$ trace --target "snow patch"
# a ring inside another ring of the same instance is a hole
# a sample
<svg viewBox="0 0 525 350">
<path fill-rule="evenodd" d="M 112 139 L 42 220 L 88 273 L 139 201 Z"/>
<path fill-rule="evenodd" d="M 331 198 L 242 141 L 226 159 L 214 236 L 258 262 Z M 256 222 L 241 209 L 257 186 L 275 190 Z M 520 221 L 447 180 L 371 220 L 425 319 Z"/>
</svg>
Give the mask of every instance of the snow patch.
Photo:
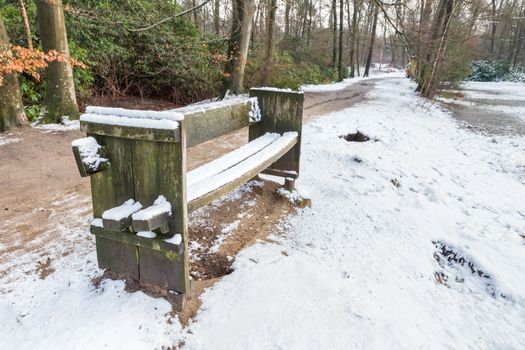
<svg viewBox="0 0 525 350">
<path fill-rule="evenodd" d="M 171 205 L 163 195 L 160 195 L 155 201 L 152 206 L 146 208 L 136 212 L 132 215 L 132 219 L 135 220 L 145 221 L 164 213 L 169 213 L 170 217 L 172 215 L 171 210 Z"/>
<path fill-rule="evenodd" d="M 100 163 L 108 162 L 108 159 L 100 156 L 99 151 L 101 147 L 97 142 L 94 137 L 89 136 L 89 137 L 74 140 L 71 144 L 73 147 L 77 147 L 81 156 L 83 162 L 89 169 L 94 170 L 98 169 Z"/>
<path fill-rule="evenodd" d="M 180 234 L 175 234 L 173 237 L 163 240 L 167 243 L 174 244 L 174 245 L 178 245 L 182 243 L 182 235 Z"/>
<path fill-rule="evenodd" d="M 67 116 L 63 116 L 60 124 L 51 123 L 49 124 L 42 124 L 40 120 L 38 120 L 31 124 L 31 127 L 38 129 L 46 130 L 48 132 L 56 132 L 65 131 L 80 130 L 80 125 L 79 120 L 72 120 Z"/>
<path fill-rule="evenodd" d="M 102 217 L 103 219 L 112 220 L 118 221 L 129 216 L 138 211 L 143 207 L 140 202 L 136 202 L 132 199 L 129 199 L 120 206 L 112 208 L 103 212 Z"/>
<path fill-rule="evenodd" d="M 149 231 L 138 231 L 136 235 L 140 237 L 149 238 L 156 238 L 157 234 L 155 232 Z"/>
</svg>

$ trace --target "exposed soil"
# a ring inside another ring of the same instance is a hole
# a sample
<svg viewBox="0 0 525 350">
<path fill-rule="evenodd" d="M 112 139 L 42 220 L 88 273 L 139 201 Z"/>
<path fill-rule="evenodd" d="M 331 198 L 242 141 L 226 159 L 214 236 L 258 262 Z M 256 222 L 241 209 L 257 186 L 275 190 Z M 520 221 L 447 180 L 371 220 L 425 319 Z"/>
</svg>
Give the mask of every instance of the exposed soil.
<svg viewBox="0 0 525 350">
<path fill-rule="evenodd" d="M 53 273 L 52 260 L 72 253 L 76 248 L 72 242 L 62 242 L 57 239 L 62 226 L 74 224 L 87 232 L 91 211 L 89 179 L 80 177 L 70 147 L 71 141 L 84 136 L 80 131 L 47 131 L 25 127 L 1 136 L 14 141 L 0 146 L 0 238 L 0 264 L 7 267 L 0 272 L 0 276 L 4 276 L 17 266 L 6 262 L 15 261 L 17 257 L 37 255 L 39 261 L 35 271 L 27 271 L 44 278 Z M 189 235 L 190 239 L 192 288 L 183 313 L 178 314 L 184 325 L 195 315 L 200 305 L 199 296 L 222 276 L 232 271 L 232 264 L 238 252 L 258 240 L 264 240 L 269 233 L 278 231 L 277 226 L 294 208 L 288 200 L 274 194 L 279 185 L 268 182 L 256 182 L 247 186 L 235 196 L 211 204 L 190 215 Z M 338 91 L 316 92 L 305 92 L 304 121 L 310 120 L 315 116 L 346 108 L 365 99 L 365 94 L 373 88 L 374 80 L 360 82 Z M 201 144 L 188 150 L 188 169 L 192 169 L 224 154 L 247 142 L 247 130 L 244 129 Z M 126 99 L 101 104 L 131 108 L 160 109 L 175 108 L 175 105 L 155 100 L 133 101 Z"/>
<path fill-rule="evenodd" d="M 435 272 L 435 278 L 437 282 L 450 288 L 451 283 L 464 283 L 466 278 L 455 275 L 454 277 L 454 270 L 460 268 L 466 268 L 471 273 L 472 277 L 482 279 L 485 285 L 485 289 L 488 294 L 495 298 L 499 297 L 506 298 L 504 294 L 499 293 L 492 284 L 492 280 L 490 276 L 479 268 L 473 261 L 457 252 L 452 246 L 440 241 L 432 241 L 437 250 L 434 254 L 434 257 L 440 266 L 439 270 Z"/>
<path fill-rule="evenodd" d="M 366 142 L 370 140 L 370 139 L 371 138 L 364 134 L 359 131 L 355 132 L 357 133 L 350 133 L 346 135 L 340 136 L 340 137 L 344 139 L 348 142 Z"/>
</svg>

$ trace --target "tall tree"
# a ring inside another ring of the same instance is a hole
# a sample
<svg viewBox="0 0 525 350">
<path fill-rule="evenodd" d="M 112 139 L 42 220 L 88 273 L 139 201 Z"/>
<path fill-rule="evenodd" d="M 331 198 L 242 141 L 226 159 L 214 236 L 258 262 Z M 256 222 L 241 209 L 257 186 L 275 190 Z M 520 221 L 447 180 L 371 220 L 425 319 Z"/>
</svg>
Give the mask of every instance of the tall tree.
<svg viewBox="0 0 525 350">
<path fill-rule="evenodd" d="M 232 14 L 232 22 L 231 33 L 228 48 L 228 60 L 226 63 L 224 73 L 224 82 L 221 97 L 224 98 L 228 93 L 239 94 L 244 90 L 243 86 L 244 74 L 248 52 L 252 28 L 252 20 L 255 10 L 255 0 L 232 0 L 233 9 Z"/>
<path fill-rule="evenodd" d="M 351 33 L 350 54 L 350 78 L 355 77 L 356 65 L 360 65 L 356 58 L 357 40 L 357 31 L 358 27 L 357 25 L 358 9 L 359 5 L 358 0 L 354 0 L 353 3 L 352 27 Z"/>
<path fill-rule="evenodd" d="M 343 37 L 344 29 L 343 25 L 344 15 L 344 0 L 340 0 L 339 3 L 340 4 L 339 11 L 339 45 L 338 52 L 339 52 L 338 59 L 338 81 L 342 81 L 344 78 L 343 52 Z"/>
<path fill-rule="evenodd" d="M 2 81 L 0 84 L 0 132 L 6 131 L 12 127 L 22 126 L 27 123 L 27 119 L 25 115 L 17 77 L 15 72 L 2 75 Z M 10 44 L 2 17 L 0 15 L 0 53 L 11 55 Z"/>
<path fill-rule="evenodd" d="M 372 25 L 370 40 L 368 53 L 366 62 L 365 66 L 364 77 L 368 77 L 372 59 L 374 46 L 375 42 L 377 23 L 378 19 L 379 7 L 376 5 L 371 5 L 374 6 L 374 15 Z"/>
<path fill-rule="evenodd" d="M 214 0 L 213 14 L 213 18 L 214 30 L 216 35 L 220 35 L 220 0 Z"/>
<path fill-rule="evenodd" d="M 291 1 L 293 0 L 285 0 L 285 28 L 284 32 L 285 36 L 288 36 L 290 33 L 290 19 L 291 5 Z"/>
<path fill-rule="evenodd" d="M 24 30 L 26 34 L 27 48 L 31 50 L 33 49 L 32 36 L 31 30 L 26 10 L 25 4 L 23 0 L 19 0 L 19 9 L 23 24 Z"/>
<path fill-rule="evenodd" d="M 333 35 L 332 58 L 332 65 L 334 69 L 336 68 L 337 60 L 337 0 L 332 0 L 332 15 Z"/>
<path fill-rule="evenodd" d="M 268 85 L 269 78 L 271 71 L 271 67 L 273 63 L 273 57 L 275 42 L 275 31 L 274 27 L 277 8 L 277 0 L 269 0 L 268 19 L 268 23 L 267 46 L 265 64 L 263 71 L 262 84 L 264 86 Z"/>
<path fill-rule="evenodd" d="M 78 119 L 79 113 L 76 97 L 73 76 L 73 71 L 71 65 L 68 61 L 54 61 L 49 64 L 45 70 L 46 90 L 44 101 L 46 112 L 42 119 L 43 123 L 54 123 L 61 122 L 63 117 L 68 117 L 71 119 Z M 69 51 L 62 0 L 36 0 L 39 29 L 43 51 L 47 53 L 51 50 L 55 50 L 60 53 L 69 56 Z"/>
</svg>

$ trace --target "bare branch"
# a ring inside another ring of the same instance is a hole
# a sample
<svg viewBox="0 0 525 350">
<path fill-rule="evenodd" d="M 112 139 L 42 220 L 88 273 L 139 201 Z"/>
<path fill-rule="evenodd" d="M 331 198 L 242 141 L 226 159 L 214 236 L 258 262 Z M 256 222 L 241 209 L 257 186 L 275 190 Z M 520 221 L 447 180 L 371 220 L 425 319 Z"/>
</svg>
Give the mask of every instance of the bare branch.
<svg viewBox="0 0 525 350">
<path fill-rule="evenodd" d="M 197 10 L 201 8 L 211 1 L 212 0 L 205 0 L 200 4 L 191 8 L 164 19 L 160 21 L 143 28 L 131 29 L 133 28 L 128 28 L 124 26 L 128 31 L 133 32 L 140 32 L 148 30 L 153 28 L 159 25 L 176 18 Z"/>
</svg>

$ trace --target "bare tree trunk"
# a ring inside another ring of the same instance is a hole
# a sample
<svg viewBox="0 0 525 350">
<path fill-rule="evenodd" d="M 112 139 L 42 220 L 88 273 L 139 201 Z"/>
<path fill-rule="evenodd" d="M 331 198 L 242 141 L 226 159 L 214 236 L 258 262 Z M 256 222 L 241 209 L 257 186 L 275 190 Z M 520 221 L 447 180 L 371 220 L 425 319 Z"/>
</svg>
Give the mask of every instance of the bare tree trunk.
<svg viewBox="0 0 525 350">
<path fill-rule="evenodd" d="M 28 19 L 25 5 L 23 0 L 19 0 L 19 8 L 20 14 L 22 18 L 23 25 L 26 36 L 27 46 L 28 49 L 32 50 L 33 48 L 32 35 Z"/>
<path fill-rule="evenodd" d="M 442 23 L 440 36 L 439 43 L 437 50 L 435 51 L 434 58 L 430 75 L 426 80 L 426 84 L 424 84 L 421 92 L 423 96 L 428 98 L 432 97 L 435 93 L 438 87 L 439 81 L 435 79 L 437 72 L 441 66 L 444 60 L 444 57 L 447 44 L 447 40 L 451 21 L 454 10 L 455 4 L 455 0 L 443 0 L 443 8 L 444 6 L 443 16 L 440 20 Z"/>
<path fill-rule="evenodd" d="M 200 28 L 199 23 L 198 12 L 199 11 L 195 10 L 193 12 L 192 10 L 194 23 L 198 30 Z M 195 0 L 192 0 L 192 6 L 194 9 L 197 5 Z"/>
<path fill-rule="evenodd" d="M 374 14 L 371 32 L 370 42 L 369 47 L 368 54 L 365 67 L 364 76 L 364 77 L 368 77 L 369 75 L 369 71 L 371 64 L 373 54 L 373 50 L 375 42 L 376 32 L 377 22 L 378 18 L 379 8 L 377 5 L 374 5 L 375 9 L 374 10 Z"/>
<path fill-rule="evenodd" d="M 228 49 L 228 60 L 225 67 L 224 76 L 225 78 L 221 98 L 224 98 L 228 93 L 239 94 L 243 92 L 243 87 L 244 73 L 252 29 L 252 18 L 255 11 L 255 0 L 233 0 L 233 15 L 231 32 Z"/>
<path fill-rule="evenodd" d="M 339 9 L 339 45 L 338 66 L 338 81 L 342 81 L 344 78 L 343 52 L 343 37 L 344 29 L 343 25 L 344 17 L 344 0 L 340 0 L 339 3 L 340 4 Z"/>
<path fill-rule="evenodd" d="M 359 24 L 361 23 L 362 13 L 362 9 L 361 5 L 363 4 L 362 0 L 360 0 L 359 4 L 358 5 L 358 13 L 356 25 L 355 46 L 355 67 L 356 71 L 355 72 L 358 77 L 360 76 L 360 54 L 359 56 L 360 50 L 360 41 Z"/>
<path fill-rule="evenodd" d="M 351 69 L 350 74 L 350 78 L 356 77 L 355 76 L 355 66 L 359 64 L 356 59 L 356 52 L 355 52 L 357 44 L 356 42 L 357 40 L 357 24 L 358 4 L 358 0 L 354 0 L 353 4 L 354 4 L 352 20 L 352 30 L 351 34 L 352 38 L 351 40 L 350 55 L 350 65 Z"/>
<path fill-rule="evenodd" d="M 274 31 L 276 13 L 277 7 L 277 0 L 270 0 L 268 12 L 268 35 L 266 56 L 264 70 L 263 68 L 262 86 L 267 86 L 271 72 L 271 67 L 273 63 L 273 57 L 275 38 L 275 29 Z"/>
<path fill-rule="evenodd" d="M 519 24 L 518 25 L 518 35 L 515 52 L 513 57 L 512 64 L 514 68 L 517 64 L 517 60 L 521 50 L 523 40 L 523 36 L 525 35 L 523 28 L 523 19 L 521 19 Z M 521 13 L 521 17 L 525 17 L 525 8 Z"/>
<path fill-rule="evenodd" d="M 490 51 L 492 58 L 494 58 L 495 48 L 495 40 L 497 28 L 496 13 L 496 0 L 491 0 L 491 6 L 492 14 L 491 12 L 492 17 L 491 30 L 491 36 L 490 38 L 491 42 Z"/>
<path fill-rule="evenodd" d="M 337 58 L 337 4 L 337 0 L 332 0 L 332 15 L 333 21 L 332 19 L 333 29 L 333 40 L 332 59 L 332 66 L 335 70 L 336 66 Z"/>
<path fill-rule="evenodd" d="M 2 75 L 3 80 L 0 86 L 0 132 L 6 131 L 12 127 L 17 127 L 28 123 L 25 114 L 16 73 Z M 10 55 L 10 45 L 2 16 L 0 18 L 0 52 L 8 52 Z"/>
<path fill-rule="evenodd" d="M 72 66 L 67 62 L 54 61 L 49 64 L 45 70 L 46 78 L 46 94 L 44 100 L 44 104 L 46 108 L 46 112 L 41 122 L 53 123 L 61 122 L 63 117 L 68 117 L 71 119 L 78 119 L 79 115 L 75 92 Z M 45 52 L 55 50 L 65 55 L 69 56 L 69 52 L 62 1 L 60 0 L 36 0 L 39 27 L 42 46 Z"/>
<path fill-rule="evenodd" d="M 290 20 L 291 2 L 293 0 L 285 0 L 285 36 L 288 36 L 290 33 Z"/>
<path fill-rule="evenodd" d="M 216 35 L 219 36 L 220 34 L 220 0 L 214 0 L 213 16 L 214 24 L 214 30 Z"/>
<path fill-rule="evenodd" d="M 312 17 L 314 4 L 313 6 L 313 0 L 310 0 L 309 2 L 308 11 L 308 15 L 307 34 L 307 38 L 306 47 L 309 47 L 310 45 L 311 37 L 312 21 L 313 23 Z"/>
</svg>

